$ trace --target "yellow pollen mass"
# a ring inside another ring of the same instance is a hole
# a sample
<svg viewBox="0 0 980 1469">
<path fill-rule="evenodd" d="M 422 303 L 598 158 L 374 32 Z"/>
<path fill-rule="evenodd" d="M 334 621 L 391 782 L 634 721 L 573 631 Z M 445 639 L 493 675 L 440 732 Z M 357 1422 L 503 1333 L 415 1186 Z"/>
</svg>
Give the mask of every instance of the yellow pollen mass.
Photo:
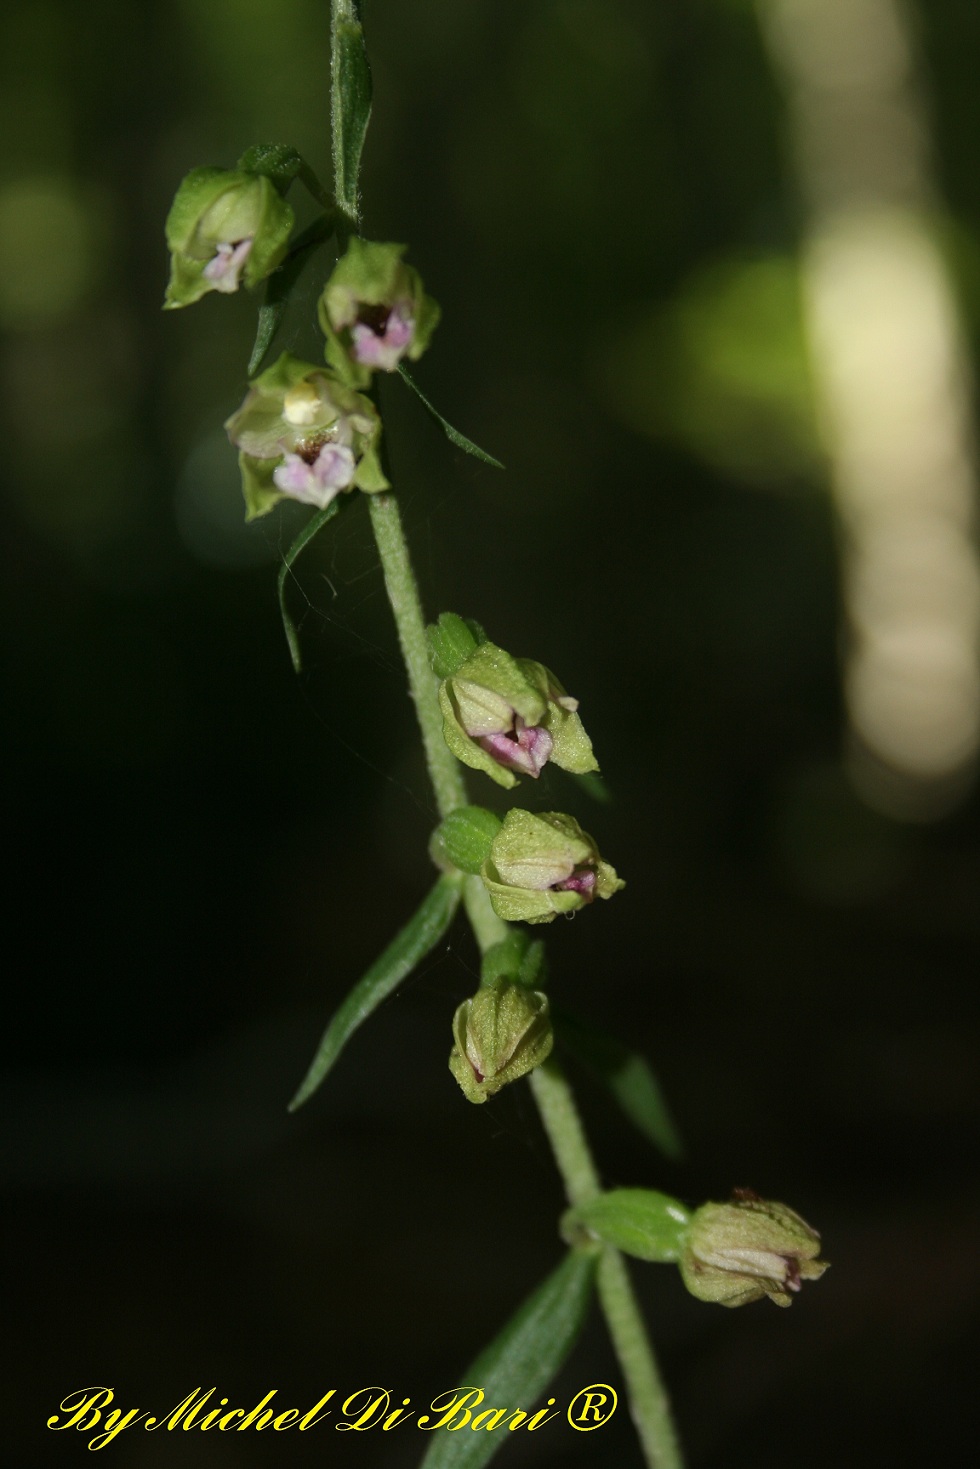
<svg viewBox="0 0 980 1469">
<path fill-rule="evenodd" d="M 301 381 L 286 392 L 283 403 L 283 417 L 293 426 L 307 426 L 313 424 L 323 413 L 323 403 L 315 386 L 308 381 Z"/>
</svg>

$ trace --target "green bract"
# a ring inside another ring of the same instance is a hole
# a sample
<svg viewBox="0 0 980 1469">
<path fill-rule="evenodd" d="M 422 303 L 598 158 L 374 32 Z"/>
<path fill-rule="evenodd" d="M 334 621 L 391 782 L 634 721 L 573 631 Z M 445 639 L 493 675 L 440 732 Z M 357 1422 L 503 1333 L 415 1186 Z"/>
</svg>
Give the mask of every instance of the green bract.
<svg viewBox="0 0 980 1469">
<path fill-rule="evenodd" d="M 521 1077 L 544 1061 L 552 1050 L 553 1036 L 546 994 L 498 977 L 459 1006 L 454 1016 L 453 1029 L 455 1043 L 448 1064 L 467 1098 L 474 1103 L 482 1103 L 508 1083 Z"/>
<path fill-rule="evenodd" d="M 508 811 L 480 873 L 495 912 L 506 921 L 549 922 L 559 913 L 570 913 L 599 897 L 606 900 L 625 885 L 611 866 L 601 860 L 595 842 L 571 816 L 560 813 L 544 813 L 537 815 L 518 809 Z"/>
<path fill-rule="evenodd" d="M 171 274 L 165 298 L 165 308 L 178 308 L 191 304 L 210 291 L 230 293 L 238 289 L 241 279 L 251 288 L 268 276 L 283 261 L 294 220 L 293 211 L 267 176 L 236 170 L 199 168 L 191 171 L 179 186 L 166 222 L 166 240 L 171 253 Z"/>
<path fill-rule="evenodd" d="M 394 372 L 403 358 L 416 361 L 424 352 L 441 313 L 437 303 L 425 294 L 418 272 L 403 263 L 404 245 L 369 242 L 354 236 L 336 265 L 319 300 L 319 321 L 327 339 L 326 358 L 341 379 L 356 387 L 367 387 L 375 370 Z"/>
<path fill-rule="evenodd" d="M 767 1296 L 779 1306 L 789 1306 L 804 1279 L 818 1279 L 828 1267 L 828 1262 L 818 1260 L 821 1236 L 785 1204 L 767 1201 L 747 1193 L 727 1204 L 707 1203 L 696 1211 L 689 1226 L 679 1267 L 687 1289 L 698 1298 L 733 1308 Z"/>
<path fill-rule="evenodd" d="M 239 451 L 248 520 L 267 513 L 284 495 L 323 507 L 340 491 L 355 488 L 371 493 L 389 488 L 377 455 L 381 423 L 372 401 L 336 380 L 328 370 L 286 354 L 253 381 L 241 406 L 224 426 Z"/>
<path fill-rule="evenodd" d="M 516 659 L 492 642 L 483 641 L 439 687 L 444 736 L 450 749 L 462 763 L 484 772 L 506 789 L 515 786 L 519 773 L 536 778 L 548 760 L 566 770 L 580 775 L 598 769 L 591 744 L 577 713 L 577 700 L 568 696 L 556 677 L 542 664 L 526 659 Z"/>
</svg>

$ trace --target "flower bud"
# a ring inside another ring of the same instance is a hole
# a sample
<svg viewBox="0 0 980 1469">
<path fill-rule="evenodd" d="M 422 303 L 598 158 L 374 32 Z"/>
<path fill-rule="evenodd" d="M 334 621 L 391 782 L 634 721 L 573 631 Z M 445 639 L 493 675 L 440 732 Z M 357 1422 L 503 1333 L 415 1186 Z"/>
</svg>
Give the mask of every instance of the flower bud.
<svg viewBox="0 0 980 1469">
<path fill-rule="evenodd" d="M 767 1296 L 780 1306 L 788 1306 L 804 1280 L 821 1278 L 829 1263 L 818 1259 L 821 1237 L 798 1215 L 784 1204 L 763 1200 L 749 1190 L 738 1190 L 729 1204 L 707 1203 L 694 1212 L 679 1265 L 686 1288 L 699 1299 L 733 1307 Z"/>
<path fill-rule="evenodd" d="M 388 487 L 377 456 L 381 422 L 371 401 L 335 380 L 329 372 L 285 353 L 253 382 L 241 408 L 224 424 L 230 439 L 239 449 L 248 520 L 266 513 L 284 496 L 323 508 L 339 493 L 356 487 L 371 493 Z"/>
<path fill-rule="evenodd" d="M 546 995 L 499 977 L 459 1006 L 453 1020 L 454 1045 L 448 1065 L 468 1100 L 481 1104 L 506 1085 L 524 1075 L 546 1059 L 552 1049 L 553 1035 Z"/>
<path fill-rule="evenodd" d="M 549 922 L 559 913 L 571 913 L 598 897 L 607 899 L 625 885 L 611 866 L 601 860 L 594 839 L 582 830 L 573 817 L 560 813 L 533 814 L 519 809 L 510 810 L 491 844 L 489 855 L 480 872 L 495 912 L 506 921 Z"/>
<path fill-rule="evenodd" d="M 599 769 L 590 742 L 577 713 L 577 701 L 567 695 L 553 674 L 539 662 L 515 658 L 492 642 L 482 641 L 440 686 L 439 696 L 443 717 L 444 736 L 451 751 L 462 763 L 486 773 L 497 783 L 510 789 L 521 774 L 536 778 L 547 761 L 578 775 Z"/>
<path fill-rule="evenodd" d="M 270 274 L 284 258 L 295 215 L 268 176 L 245 171 L 198 168 L 187 175 L 178 189 L 166 222 L 166 237 L 171 256 L 171 274 L 165 298 L 164 308 L 173 309 L 191 304 L 210 291 L 233 294 L 243 280 L 251 288 Z"/>
<path fill-rule="evenodd" d="M 354 237 L 332 271 L 319 302 L 319 321 L 327 339 L 327 360 L 341 378 L 354 386 L 367 387 L 375 370 L 394 372 L 404 357 L 414 361 L 421 356 L 441 315 L 438 305 L 425 294 L 418 272 L 401 261 L 404 245 L 370 242 Z"/>
</svg>

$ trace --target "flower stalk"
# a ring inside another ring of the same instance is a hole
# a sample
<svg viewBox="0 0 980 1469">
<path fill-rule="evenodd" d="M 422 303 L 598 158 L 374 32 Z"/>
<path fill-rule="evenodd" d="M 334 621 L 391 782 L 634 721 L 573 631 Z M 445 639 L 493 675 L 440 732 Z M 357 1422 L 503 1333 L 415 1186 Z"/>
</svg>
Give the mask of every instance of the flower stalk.
<svg viewBox="0 0 980 1469">
<path fill-rule="evenodd" d="M 467 803 L 465 784 L 458 764 L 443 737 L 443 722 L 437 694 L 438 682 L 431 669 L 420 596 L 395 495 L 384 493 L 368 497 L 372 525 L 423 741 L 429 773 L 441 818 Z M 666 1392 L 625 1262 L 617 1251 L 605 1246 L 598 1268 L 599 1300 L 629 1392 L 630 1408 L 649 1469 L 682 1469 L 682 1460 Z M 600 1192 L 600 1180 L 572 1091 L 556 1060 L 550 1059 L 529 1074 L 530 1085 L 571 1205 L 580 1203 Z M 469 876 L 464 886 L 464 907 L 482 954 L 506 937 L 507 925 L 494 911 L 480 877 Z"/>
</svg>

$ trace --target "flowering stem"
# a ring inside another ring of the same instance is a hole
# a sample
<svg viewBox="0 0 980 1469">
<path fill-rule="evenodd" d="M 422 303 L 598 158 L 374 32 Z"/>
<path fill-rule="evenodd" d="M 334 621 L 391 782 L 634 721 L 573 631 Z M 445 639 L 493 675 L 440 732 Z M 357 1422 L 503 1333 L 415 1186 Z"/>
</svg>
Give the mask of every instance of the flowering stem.
<svg viewBox="0 0 980 1469">
<path fill-rule="evenodd" d="M 460 767 L 444 741 L 436 680 L 431 670 L 421 603 L 396 498 L 391 492 L 368 496 L 373 528 L 421 732 L 426 759 L 441 818 L 468 800 Z M 681 1469 L 682 1462 L 665 1392 L 625 1264 L 617 1251 L 606 1248 L 600 1261 L 598 1279 L 600 1300 L 628 1388 L 631 1409 L 649 1469 Z M 531 1087 L 571 1204 L 579 1204 L 600 1191 L 599 1177 L 570 1086 L 555 1060 L 550 1060 L 530 1074 Z M 508 927 L 493 911 L 485 888 L 478 877 L 466 878 L 463 905 L 482 953 L 505 937 Z"/>
<path fill-rule="evenodd" d="M 606 1246 L 599 1261 L 598 1280 L 600 1302 L 627 1385 L 631 1414 L 650 1469 L 682 1469 L 682 1459 L 667 1395 L 625 1263 L 619 1251 Z M 600 1192 L 600 1181 L 571 1089 L 554 1057 L 530 1074 L 531 1087 L 563 1178 L 569 1203 L 576 1206 Z"/>
<path fill-rule="evenodd" d="M 383 492 L 369 495 L 370 516 L 421 733 L 428 769 L 441 819 L 468 801 L 462 773 L 444 738 L 435 677 L 431 668 L 423 614 L 397 501 L 393 493 Z M 625 1264 L 616 1250 L 604 1248 L 598 1271 L 599 1296 L 629 1391 L 631 1410 L 649 1469 L 681 1469 L 681 1460 L 667 1400 Z M 370 108 L 370 80 L 366 67 L 360 82 L 345 75 L 345 67 L 357 66 L 358 49 L 345 63 L 342 32 L 354 32 L 358 48 L 363 45 L 359 24 L 358 0 L 331 0 L 331 107 L 335 190 L 341 237 L 357 228 L 359 215 L 357 182 L 360 148 Z M 556 1061 L 551 1060 L 531 1074 L 531 1086 L 571 1204 L 579 1203 L 600 1192 L 600 1182 L 571 1089 Z M 493 911 L 486 889 L 478 877 L 465 878 L 464 907 L 482 953 L 507 936 L 507 925 Z"/>
<path fill-rule="evenodd" d="M 617 1250 L 607 1247 L 602 1252 L 598 1269 L 599 1297 L 615 1350 L 627 1383 L 630 1412 L 650 1469 L 683 1469 L 683 1460 L 666 1390 L 636 1297 L 625 1260 Z"/>
<path fill-rule="evenodd" d="M 412 697 L 421 731 L 424 751 L 440 817 L 444 818 L 453 810 L 466 803 L 466 791 L 458 763 L 446 744 L 442 729 L 442 716 L 437 699 L 437 681 L 431 669 L 423 614 L 397 501 L 393 493 L 381 492 L 368 496 L 372 526 L 383 569 L 386 589 L 393 612 Z"/>
</svg>

